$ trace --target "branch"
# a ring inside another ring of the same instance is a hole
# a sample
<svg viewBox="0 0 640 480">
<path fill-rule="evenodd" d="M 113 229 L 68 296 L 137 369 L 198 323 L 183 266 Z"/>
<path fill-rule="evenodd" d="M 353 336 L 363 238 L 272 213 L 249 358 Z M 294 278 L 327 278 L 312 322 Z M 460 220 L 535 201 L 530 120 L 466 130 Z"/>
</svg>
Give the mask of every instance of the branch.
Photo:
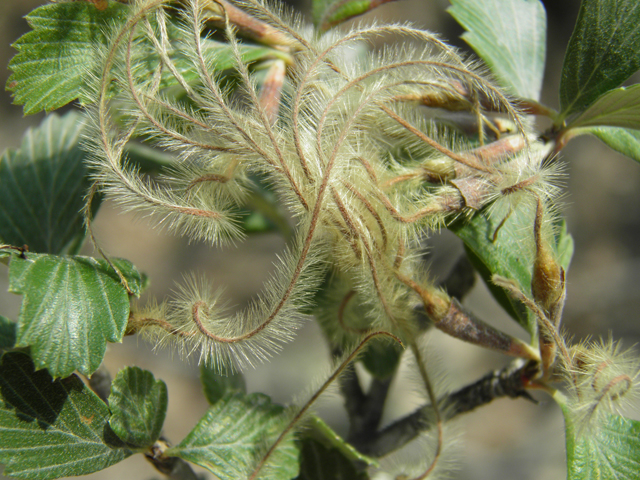
<svg viewBox="0 0 640 480">
<path fill-rule="evenodd" d="M 475 382 L 447 396 L 444 400 L 450 407 L 445 409 L 446 420 L 450 420 L 460 414 L 465 413 L 490 402 L 497 398 L 507 397 L 514 398 L 524 397 L 535 402 L 526 390 L 530 380 L 538 374 L 540 365 L 536 362 L 528 362 L 523 365 L 519 360 L 502 369 L 491 372 Z M 388 426 L 376 434 L 369 437 L 367 441 L 357 446 L 362 453 L 377 457 L 383 456 L 401 447 L 415 438 L 422 432 L 428 430 L 433 426 L 431 413 L 432 409 L 431 405 L 426 405 Z"/>
<path fill-rule="evenodd" d="M 199 480 L 199 478 L 187 462 L 177 457 L 165 457 L 163 452 L 169 448 L 169 443 L 164 437 L 160 437 L 160 439 L 151 447 L 150 451 L 144 454 L 146 459 L 160 472 L 172 480 Z"/>
<path fill-rule="evenodd" d="M 377 432 L 383 412 L 385 402 L 393 376 L 383 379 L 373 378 L 369 389 L 366 394 L 362 391 L 357 374 L 354 369 L 349 369 L 340 379 L 340 388 L 345 400 L 345 407 L 349 416 L 350 426 L 347 441 L 356 448 L 365 443 Z"/>
</svg>

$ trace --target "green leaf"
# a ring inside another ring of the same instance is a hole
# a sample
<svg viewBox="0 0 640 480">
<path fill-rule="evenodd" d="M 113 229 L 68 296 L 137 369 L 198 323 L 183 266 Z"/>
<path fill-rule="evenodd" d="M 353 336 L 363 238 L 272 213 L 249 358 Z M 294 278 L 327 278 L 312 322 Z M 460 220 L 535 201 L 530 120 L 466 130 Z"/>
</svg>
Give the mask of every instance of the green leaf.
<svg viewBox="0 0 640 480">
<path fill-rule="evenodd" d="M 101 470 L 122 460 L 131 454 L 108 426 L 109 409 L 76 375 L 55 382 L 46 370 L 34 371 L 33 363 L 27 355 L 20 353 L 7 353 L 2 358 L 0 369 L 0 462 L 5 465 L 4 474 L 21 478 L 42 480 L 89 474 Z"/>
<path fill-rule="evenodd" d="M 24 105 L 25 114 L 54 110 L 78 98 L 83 103 L 89 103 L 91 99 L 85 97 L 84 88 L 89 72 L 93 71 L 100 59 L 96 52 L 95 46 L 107 46 L 107 38 L 104 33 L 108 26 L 123 23 L 126 19 L 129 7 L 118 2 L 109 1 L 106 9 L 99 10 L 89 2 L 65 2 L 42 6 L 29 14 L 26 19 L 33 30 L 24 35 L 13 44 L 19 53 L 10 61 L 9 67 L 13 72 L 7 83 L 7 89 L 13 91 L 15 103 Z M 136 36 L 139 45 L 134 53 L 132 69 L 139 78 L 147 79 L 152 77 L 159 65 L 160 59 L 151 41 L 141 33 Z M 184 41 L 178 28 L 170 21 L 167 25 L 167 33 L 170 40 L 167 51 L 177 70 L 188 82 L 197 78 L 197 70 L 183 53 Z M 214 69 L 220 71 L 232 68 L 236 64 L 229 44 L 203 39 L 203 55 Z M 290 55 L 264 46 L 241 46 L 241 53 L 244 60 L 249 63 L 266 58 L 283 58 L 290 60 Z M 164 68 L 159 88 L 165 88 L 178 83 L 169 70 Z"/>
<path fill-rule="evenodd" d="M 17 324 L 3 316 L 0 316 L 0 349 L 10 349 L 14 347 L 16 340 Z"/>
<path fill-rule="evenodd" d="M 88 376 L 99 367 L 105 352 L 106 342 L 119 342 L 123 337 L 130 311 L 129 296 L 113 269 L 104 262 L 83 256 L 65 257 L 27 253 L 24 259 L 14 254 L 9 265 L 9 288 L 11 292 L 24 295 L 18 322 L 17 347 L 31 347 L 31 354 L 38 368 L 47 368 L 54 377 L 66 377 L 76 369 Z M 142 280 L 140 275 L 130 262 L 123 260 L 114 260 L 115 264 L 126 278 L 133 293 L 138 296 Z"/>
<path fill-rule="evenodd" d="M 312 439 L 321 444 L 326 448 L 330 450 L 335 450 L 339 452 L 342 457 L 355 464 L 360 464 L 378 468 L 379 464 L 377 460 L 361 453 L 336 433 L 319 417 L 311 415 L 307 423 L 308 429 L 304 431 L 305 439 Z"/>
<path fill-rule="evenodd" d="M 28 130 L 19 149 L 6 151 L 0 159 L 0 237 L 4 243 L 16 246 L 28 245 L 30 250 L 41 253 L 60 253 L 75 237 L 84 236 L 83 218 L 80 212 L 84 205 L 84 197 L 90 185 L 88 173 L 83 161 L 85 154 L 78 144 L 84 127 L 81 115 L 72 111 L 64 116 L 50 115 L 38 128 Z"/>
<path fill-rule="evenodd" d="M 565 416 L 568 480 L 611 480 L 636 478 L 640 468 L 640 422 L 617 415 L 606 415 L 605 420 L 585 433 L 578 435 L 572 420 L 570 411 L 565 405 L 561 405 Z"/>
<path fill-rule="evenodd" d="M 149 448 L 159 438 L 166 415 L 167 403 L 167 388 L 165 383 L 160 380 L 156 381 L 152 373 L 136 367 L 128 367 L 120 371 L 112 383 L 109 399 L 109 406 L 112 413 L 109 424 L 115 433 L 128 445 L 141 449 Z"/>
<path fill-rule="evenodd" d="M 534 249 L 533 240 L 533 227 L 535 212 L 535 205 L 516 209 L 510 214 L 498 232 L 495 243 L 493 237 L 501 222 L 508 216 L 508 205 L 493 205 L 491 216 L 484 210 L 475 214 L 470 220 L 459 220 L 448 227 L 464 242 L 468 256 L 496 299 L 515 320 L 533 336 L 535 336 L 537 322 L 534 316 L 519 303 L 508 296 L 504 290 L 491 283 L 491 277 L 496 274 L 514 280 L 526 295 L 531 296 L 531 284 Z M 562 224 L 555 245 L 557 257 L 564 269 L 567 271 L 573 249 L 573 240 Z"/>
<path fill-rule="evenodd" d="M 258 175 L 253 175 L 251 178 L 253 185 L 252 190 L 245 200 L 243 208 L 248 215 L 242 219 L 242 227 L 248 233 L 262 233 L 270 231 L 277 230 L 288 240 L 294 233 L 291 227 L 285 210 L 274 190 L 266 178 Z"/>
<path fill-rule="evenodd" d="M 42 110 L 49 111 L 56 109 L 78 98 L 83 87 L 85 77 L 98 60 L 92 42 L 105 43 L 104 29 L 109 24 L 124 21 L 129 7 L 117 2 L 110 1 L 105 10 L 99 10 L 96 6 L 86 2 L 69 2 L 44 5 L 31 12 L 26 19 L 32 30 L 24 35 L 12 45 L 19 52 L 10 62 L 9 67 L 13 73 L 8 80 L 7 89 L 13 91 L 15 103 L 24 105 L 24 114 L 33 114 Z"/>
<path fill-rule="evenodd" d="M 543 4 L 538 0 L 452 0 L 448 12 L 468 31 L 461 36 L 488 65 L 500 84 L 519 97 L 539 100 L 544 71 L 546 50 L 546 14 Z"/>
<path fill-rule="evenodd" d="M 640 3 L 635 0 L 583 0 L 576 25 L 565 54 L 560 87 L 560 104 L 563 118 L 572 113 L 583 110 L 604 93 L 621 85 L 626 79 L 640 68 Z"/>
<path fill-rule="evenodd" d="M 591 127 L 589 128 L 581 129 L 582 133 L 590 133 L 596 136 L 611 148 L 639 162 L 640 162 L 640 131 L 636 130 L 614 127 Z"/>
<path fill-rule="evenodd" d="M 314 23 L 321 31 L 325 31 L 332 27 L 352 18 L 363 14 L 381 5 L 396 0 L 312 0 L 312 12 Z"/>
<path fill-rule="evenodd" d="M 244 377 L 241 373 L 235 373 L 227 372 L 227 375 L 222 375 L 216 372 L 214 367 L 204 363 L 200 364 L 200 377 L 205 396 L 211 405 L 216 403 L 228 393 L 246 393 L 246 385 Z"/>
<path fill-rule="evenodd" d="M 352 462 L 343 456 L 339 450 L 327 448 L 319 442 L 308 438 L 302 442 L 300 475 L 297 480 L 365 480 L 370 478 L 365 471 L 359 471 Z"/>
<path fill-rule="evenodd" d="M 379 379 L 384 379 L 388 378 L 395 373 L 397 367 L 403 352 L 403 348 L 396 342 L 391 342 L 385 338 L 374 338 L 369 344 L 364 352 L 360 357 L 360 359 L 367 370 L 375 377 Z"/>
<path fill-rule="evenodd" d="M 206 414 L 183 441 L 165 452 L 166 456 L 175 456 L 206 468 L 222 480 L 236 480 L 250 475 L 261 457 L 273 444 L 290 420 L 283 407 L 272 404 L 269 398 L 261 393 L 248 395 L 237 393 L 227 395 L 210 407 Z M 291 432 L 283 440 L 262 468 L 257 478 L 264 479 L 285 480 L 295 478 L 299 470 L 299 451 Z"/>
<path fill-rule="evenodd" d="M 570 124 L 568 128 L 578 128 L 592 126 L 609 126 L 636 129 L 640 129 L 640 83 L 627 88 L 621 88 L 609 91 L 597 99 L 592 105 Z"/>
<path fill-rule="evenodd" d="M 175 156 L 165 151 L 160 150 L 141 143 L 129 142 L 124 149 L 124 154 L 128 163 L 133 168 L 138 169 L 141 173 L 146 175 L 166 173 L 175 167 L 177 160 Z"/>
</svg>

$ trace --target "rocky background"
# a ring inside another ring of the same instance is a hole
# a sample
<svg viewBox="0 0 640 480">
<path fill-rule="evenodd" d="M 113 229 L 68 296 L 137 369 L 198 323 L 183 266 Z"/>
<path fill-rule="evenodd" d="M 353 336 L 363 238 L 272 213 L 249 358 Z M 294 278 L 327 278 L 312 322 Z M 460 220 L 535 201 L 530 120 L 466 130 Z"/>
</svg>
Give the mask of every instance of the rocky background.
<svg viewBox="0 0 640 480">
<path fill-rule="evenodd" d="M 568 277 L 568 297 L 563 326 L 577 339 L 612 335 L 631 347 L 640 337 L 640 164 L 613 152 L 595 138 L 579 138 L 562 151 L 568 174 L 565 214 L 577 247 Z M 101 245 L 112 255 L 127 258 L 152 279 L 147 296 L 165 298 L 184 273 L 196 270 L 220 285 L 225 285 L 232 304 L 241 307 L 259 290 L 270 269 L 275 254 L 283 248 L 283 242 L 275 235 L 254 236 L 238 248 L 218 251 L 152 230 L 145 221 L 120 213 L 107 204 L 101 208 L 94 227 Z M 466 480 L 522 479 L 565 479 L 563 425 L 558 406 L 541 396 L 540 404 L 502 399 L 460 419 L 461 442 L 460 471 L 453 477 Z M 198 380 L 198 365 L 186 363 L 166 350 L 154 351 L 143 339 L 127 338 L 122 344 L 110 345 L 105 362 L 112 374 L 129 364 L 150 370 L 169 387 L 169 408 L 164 434 L 177 443 L 184 437 L 207 408 Z M 269 393 L 276 402 L 287 403 L 327 366 L 330 357 L 316 326 L 310 321 L 295 341 L 275 360 L 246 373 L 248 390 Z M 469 346 L 434 331 L 430 341 L 443 374 L 449 377 L 449 388 L 457 388 L 508 362 L 504 357 Z M 556 107 L 562 59 L 577 14 L 579 0 L 548 1 L 548 59 L 543 102 Z M 446 0 L 409 0 L 385 5 L 374 12 L 381 20 L 408 21 L 439 33 L 451 43 L 464 48 L 460 28 L 446 12 Z M 0 84 L 4 85 L 9 74 L 6 66 L 15 52 L 8 46 L 28 29 L 22 17 L 44 0 L 2 0 L 0 20 Z M 0 150 L 18 146 L 24 129 L 41 122 L 42 114 L 24 118 L 21 107 L 12 105 L 9 93 L 0 92 Z M 497 306 L 480 283 L 464 303 L 484 319 L 510 333 L 527 337 Z M 446 273 L 462 249 L 456 238 L 445 232 L 428 240 L 428 256 L 434 272 Z M 160 476 L 138 455 L 106 470 L 87 477 L 92 480 L 115 478 L 147 479 Z M 418 406 L 410 388 L 398 381 L 388 402 L 385 422 Z M 338 432 L 346 432 L 346 418 L 338 397 L 325 401 L 319 410 Z M 20 298 L 6 293 L 6 269 L 0 272 L 0 313 L 16 319 Z M 640 408 L 627 413 L 640 420 Z"/>
</svg>

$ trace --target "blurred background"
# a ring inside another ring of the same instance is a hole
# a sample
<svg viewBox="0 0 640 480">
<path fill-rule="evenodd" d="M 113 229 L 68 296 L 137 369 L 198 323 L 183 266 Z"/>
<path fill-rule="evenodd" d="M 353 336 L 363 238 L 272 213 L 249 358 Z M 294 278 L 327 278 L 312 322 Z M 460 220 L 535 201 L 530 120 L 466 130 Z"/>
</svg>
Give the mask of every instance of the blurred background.
<svg viewBox="0 0 640 480">
<path fill-rule="evenodd" d="M 568 296 L 563 323 L 566 330 L 577 339 L 612 335 L 630 348 L 640 337 L 640 165 L 614 152 L 594 138 L 579 137 L 562 152 L 568 176 L 565 215 L 575 242 L 575 252 L 568 276 Z M 109 254 L 129 259 L 152 280 L 146 297 L 165 298 L 186 272 L 204 273 L 217 285 L 225 285 L 231 304 L 241 307 L 259 290 L 284 242 L 276 235 L 253 236 L 237 248 L 216 250 L 153 230 L 145 220 L 122 214 L 107 203 L 103 205 L 95 221 L 96 236 Z M 501 399 L 461 418 L 461 446 L 460 469 L 453 477 L 468 480 L 521 479 L 561 479 L 566 478 L 563 423 L 558 406 L 541 396 L 538 406 L 523 400 Z M 187 434 L 207 408 L 198 379 L 198 367 L 193 361 L 186 363 L 166 349 L 156 351 L 142 339 L 126 338 L 122 344 L 110 345 L 104 362 L 113 375 L 126 364 L 148 369 L 169 385 L 169 406 L 164 435 L 177 443 Z M 271 362 L 246 373 L 248 390 L 265 392 L 284 405 L 326 370 L 330 356 L 316 325 L 309 321 L 295 341 Z M 506 358 L 433 332 L 429 343 L 451 390 L 458 388 L 509 362 Z M 556 108 L 563 55 L 577 15 L 579 0 L 548 1 L 548 51 L 542 102 Z M 463 31 L 446 12 L 447 0 L 404 0 L 382 6 L 371 15 L 386 21 L 410 21 L 418 26 L 440 33 L 448 42 L 467 50 L 459 36 Z M 6 65 L 15 52 L 9 45 L 28 29 L 23 17 L 44 0 L 3 0 L 0 21 L 0 84 L 4 86 L 9 75 Z M 17 147 L 26 128 L 39 124 L 44 114 L 24 117 L 20 106 L 13 105 L 9 93 L 0 93 L 0 150 Z M 527 339 L 526 334 L 495 304 L 480 281 L 464 304 L 486 321 L 510 333 Z M 427 242 L 432 272 L 445 275 L 463 249 L 458 240 L 446 231 L 432 236 Z M 149 479 L 161 477 L 139 455 L 87 478 L 94 480 L 113 478 Z M 387 422 L 419 406 L 410 389 L 399 380 L 393 387 L 383 422 Z M 338 397 L 325 400 L 319 411 L 339 433 L 345 433 L 348 425 Z M 6 268 L 0 266 L 0 314 L 17 319 L 21 298 L 7 293 Z M 627 413 L 640 420 L 640 408 Z M 306 0 L 299 7 L 308 13 L 309 5 Z"/>
</svg>

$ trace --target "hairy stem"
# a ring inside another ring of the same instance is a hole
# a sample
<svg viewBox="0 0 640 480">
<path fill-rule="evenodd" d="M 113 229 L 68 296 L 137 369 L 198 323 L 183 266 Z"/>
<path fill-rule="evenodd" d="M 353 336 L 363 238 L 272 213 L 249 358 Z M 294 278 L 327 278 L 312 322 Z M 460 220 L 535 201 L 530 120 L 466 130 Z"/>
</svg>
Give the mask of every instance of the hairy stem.
<svg viewBox="0 0 640 480">
<path fill-rule="evenodd" d="M 251 475 L 248 480 L 255 480 L 261 470 L 275 450 L 285 437 L 303 417 L 308 410 L 315 402 L 327 389 L 345 370 L 361 351 L 369 340 L 381 335 L 386 336 L 396 341 L 402 346 L 402 341 L 394 335 L 385 331 L 378 331 L 368 334 L 344 360 L 333 373 L 302 407 L 287 426 L 281 433 L 274 443 L 260 461 Z"/>
</svg>

